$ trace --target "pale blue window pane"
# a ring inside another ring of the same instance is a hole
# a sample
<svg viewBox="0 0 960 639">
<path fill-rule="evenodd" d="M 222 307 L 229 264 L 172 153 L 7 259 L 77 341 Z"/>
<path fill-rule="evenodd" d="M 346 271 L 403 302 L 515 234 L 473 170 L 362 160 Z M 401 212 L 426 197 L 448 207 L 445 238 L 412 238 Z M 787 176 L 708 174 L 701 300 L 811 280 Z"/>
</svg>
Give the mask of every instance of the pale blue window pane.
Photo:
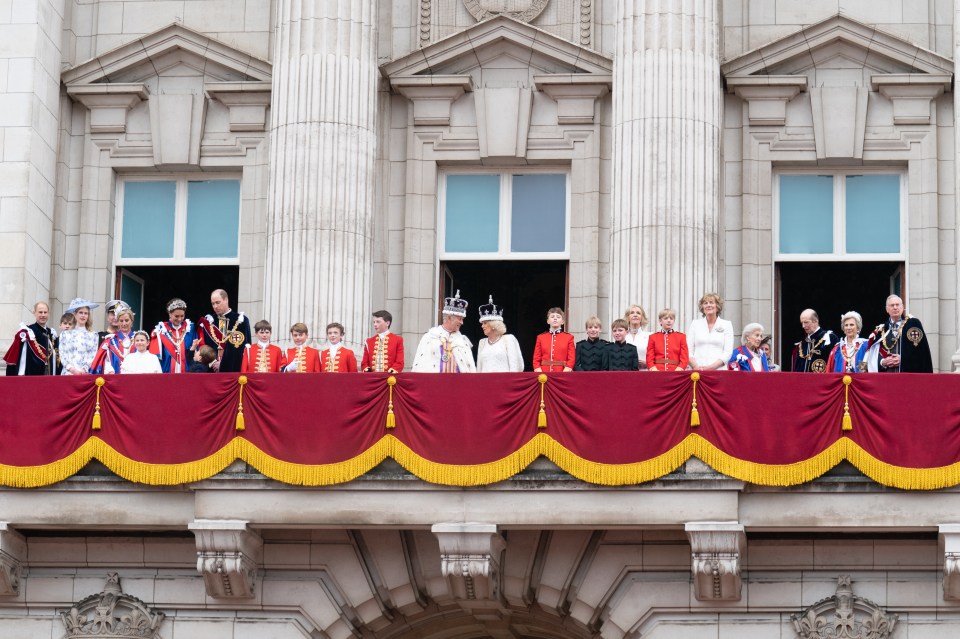
<svg viewBox="0 0 960 639">
<path fill-rule="evenodd" d="M 496 175 L 449 175 L 446 180 L 446 210 L 445 251 L 450 252 L 497 252 L 499 232 L 499 203 L 500 177 Z"/>
<path fill-rule="evenodd" d="M 780 177 L 780 233 L 779 244 L 781 253 L 812 254 L 828 254 L 833 252 L 833 176 L 807 175 L 785 175 Z"/>
<path fill-rule="evenodd" d="M 513 175 L 512 192 L 511 247 L 512 252 L 561 252 L 565 250 L 566 234 L 566 176 L 562 174 L 534 174 L 530 175 Z"/>
<path fill-rule="evenodd" d="M 891 174 L 885 175 L 851 175 L 846 177 L 846 249 L 848 253 L 900 253 L 900 175 Z"/>
<path fill-rule="evenodd" d="M 176 182 L 154 181 L 139 182 L 129 181 L 124 183 L 124 201 L 122 243 L 121 254 L 123 258 L 172 258 L 174 254 L 174 237 L 176 190 Z"/>
<path fill-rule="evenodd" d="M 188 192 L 186 236 L 186 258 L 236 258 L 238 253 L 239 214 L 240 202 L 240 183 L 236 180 L 215 180 L 213 181 L 192 181 L 188 183 Z"/>
</svg>

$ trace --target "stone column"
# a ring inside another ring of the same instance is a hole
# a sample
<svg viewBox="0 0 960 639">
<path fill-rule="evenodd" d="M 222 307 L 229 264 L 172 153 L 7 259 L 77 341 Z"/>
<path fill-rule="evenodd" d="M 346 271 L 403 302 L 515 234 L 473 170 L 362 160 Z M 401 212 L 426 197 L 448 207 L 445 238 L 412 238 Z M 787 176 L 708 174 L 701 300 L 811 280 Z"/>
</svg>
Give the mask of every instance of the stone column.
<svg viewBox="0 0 960 639">
<path fill-rule="evenodd" d="M 722 94 L 719 72 L 718 0 L 618 0 L 613 90 L 613 167 L 611 239 L 611 317 L 619 317 L 630 303 L 640 303 L 647 311 L 654 329 L 658 310 L 668 306 L 678 310 L 678 329 L 682 330 L 693 317 L 700 294 L 717 289 L 720 256 L 718 235 L 720 137 Z"/>
<path fill-rule="evenodd" d="M 61 43 L 64 7 L 64 0 L 25 0 L 8 5 L 0 14 L 0 128 L 0 246 L 4 247 L 0 253 L 0 349 L 5 351 L 20 321 L 33 322 L 31 310 L 36 301 L 49 299 L 51 287 L 51 267 L 54 253 L 53 236 L 60 108 Z M 55 304 L 51 309 L 51 316 L 61 311 Z"/>
<path fill-rule="evenodd" d="M 954 237 L 954 251 L 952 256 L 954 272 L 955 299 L 952 308 L 955 321 L 955 333 L 953 337 L 956 343 L 957 349 L 952 358 L 953 372 L 960 372 L 960 313 L 956 307 L 960 302 L 960 260 L 957 255 L 960 250 L 960 225 L 955 222 L 956 230 Z M 954 87 L 953 96 L 953 121 L 954 143 L 955 150 L 960 147 L 960 118 L 960 92 Z M 960 220 L 960 162 L 954 156 L 954 208 L 955 220 Z M 954 10 L 953 31 L 954 61 L 960 54 L 960 3 L 956 3 Z M 940 365 L 940 370 L 949 370 L 945 362 Z M 949 317 L 945 313 L 943 317 Z"/>
<path fill-rule="evenodd" d="M 279 0 L 276 5 L 271 116 L 271 155 L 264 283 L 264 315 L 274 323 L 276 336 L 286 340 L 291 323 L 306 321 L 313 337 L 322 337 L 326 324 L 337 320 L 346 326 L 348 346 L 360 344 L 370 322 L 375 176 L 377 80 L 376 0 Z"/>
</svg>

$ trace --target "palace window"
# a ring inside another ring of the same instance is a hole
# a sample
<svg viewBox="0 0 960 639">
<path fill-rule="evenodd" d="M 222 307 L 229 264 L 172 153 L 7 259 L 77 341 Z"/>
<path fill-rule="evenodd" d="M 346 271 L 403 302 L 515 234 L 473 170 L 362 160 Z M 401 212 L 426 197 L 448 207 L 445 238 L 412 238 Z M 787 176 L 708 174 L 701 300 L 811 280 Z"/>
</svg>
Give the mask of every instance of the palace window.
<svg viewBox="0 0 960 639">
<path fill-rule="evenodd" d="M 849 259 L 854 260 L 900 260 L 904 253 L 904 212 L 905 177 L 903 173 L 886 171 L 866 171 L 860 170 L 830 172 L 784 172 L 777 175 L 775 199 L 778 209 L 775 237 L 777 260 Z"/>
<path fill-rule="evenodd" d="M 569 253 L 569 181 L 567 172 L 518 170 L 480 173 L 443 173 L 440 179 L 439 243 L 441 259 L 565 259 Z"/>
</svg>

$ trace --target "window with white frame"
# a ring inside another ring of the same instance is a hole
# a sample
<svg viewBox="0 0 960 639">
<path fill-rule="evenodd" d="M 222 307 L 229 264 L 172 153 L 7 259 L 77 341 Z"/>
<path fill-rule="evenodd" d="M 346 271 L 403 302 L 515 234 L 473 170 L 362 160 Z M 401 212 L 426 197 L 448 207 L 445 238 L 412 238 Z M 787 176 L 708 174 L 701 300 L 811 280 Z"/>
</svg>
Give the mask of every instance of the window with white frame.
<svg viewBox="0 0 960 639">
<path fill-rule="evenodd" d="M 441 259 L 563 259 L 569 256 L 569 185 L 568 173 L 555 170 L 549 171 L 448 172 L 441 174 L 439 194 L 439 239 Z"/>
<path fill-rule="evenodd" d="M 222 265 L 239 264 L 240 180 L 233 178 L 200 178 L 196 176 L 127 177 L 120 183 L 118 208 L 117 265 Z"/>
<path fill-rule="evenodd" d="M 905 176 L 904 172 L 887 170 L 867 171 L 861 169 L 841 171 L 780 172 L 776 179 L 777 225 L 775 232 L 776 257 L 780 260 L 815 260 L 819 259 L 844 260 L 903 260 L 905 232 Z"/>
</svg>

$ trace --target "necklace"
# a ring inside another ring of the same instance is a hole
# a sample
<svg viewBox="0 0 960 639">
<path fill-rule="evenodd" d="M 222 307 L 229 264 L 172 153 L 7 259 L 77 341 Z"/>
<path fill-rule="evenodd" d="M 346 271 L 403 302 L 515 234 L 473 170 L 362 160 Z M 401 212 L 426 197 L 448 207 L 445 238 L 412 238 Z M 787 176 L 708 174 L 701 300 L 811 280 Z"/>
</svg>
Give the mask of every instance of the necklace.
<svg viewBox="0 0 960 639">
<path fill-rule="evenodd" d="M 887 352 L 893 352 L 896 348 L 899 341 L 901 332 L 907 318 L 902 317 L 898 325 L 884 331 L 881 341 L 882 345 Z M 892 342 L 890 337 L 892 333 Z"/>
</svg>

